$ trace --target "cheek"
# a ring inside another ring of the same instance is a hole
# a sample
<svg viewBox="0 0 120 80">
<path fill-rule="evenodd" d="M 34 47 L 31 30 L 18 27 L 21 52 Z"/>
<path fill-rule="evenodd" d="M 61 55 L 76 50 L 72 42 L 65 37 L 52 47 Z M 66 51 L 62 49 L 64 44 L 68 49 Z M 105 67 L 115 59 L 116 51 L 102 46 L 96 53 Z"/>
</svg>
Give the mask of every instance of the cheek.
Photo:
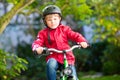
<svg viewBox="0 0 120 80">
<path fill-rule="evenodd" d="M 48 25 L 52 24 L 51 23 L 47 21 L 46 24 Z"/>
<path fill-rule="evenodd" d="M 59 19 L 55 22 L 60 23 L 61 20 Z"/>
</svg>

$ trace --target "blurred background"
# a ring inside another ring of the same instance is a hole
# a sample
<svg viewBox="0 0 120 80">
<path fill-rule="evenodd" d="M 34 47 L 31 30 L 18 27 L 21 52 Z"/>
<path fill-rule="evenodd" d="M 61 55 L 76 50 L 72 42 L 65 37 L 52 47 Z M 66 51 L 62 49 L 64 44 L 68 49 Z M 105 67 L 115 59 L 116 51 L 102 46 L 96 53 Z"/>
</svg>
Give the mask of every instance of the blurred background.
<svg viewBox="0 0 120 80">
<path fill-rule="evenodd" d="M 77 72 L 79 79 L 84 80 L 90 80 L 88 79 L 81 79 L 81 78 L 89 75 L 104 76 L 110 76 L 117 75 L 117 79 L 114 78 L 110 80 L 120 80 L 120 25 L 120 14 L 119 16 L 120 10 L 120 0 L 0 0 L 0 80 L 46 80 L 46 76 L 45 67 L 46 63 L 45 61 L 45 57 L 40 57 L 33 55 L 33 53 L 31 49 L 31 45 L 32 43 L 36 38 L 38 31 L 44 28 L 46 28 L 45 27 L 42 20 L 42 9 L 46 6 L 51 4 L 56 5 L 60 7 L 62 11 L 62 16 L 63 18 L 62 23 L 66 25 L 69 25 L 73 30 L 78 32 L 85 36 L 85 37 L 88 41 L 90 45 L 91 46 L 86 49 L 78 49 L 74 50 L 74 51 L 76 58 L 76 66 Z M 106 78 L 105 80 L 109 80 L 111 79 Z M 75 44 L 73 43 L 71 42 L 71 44 Z"/>
</svg>

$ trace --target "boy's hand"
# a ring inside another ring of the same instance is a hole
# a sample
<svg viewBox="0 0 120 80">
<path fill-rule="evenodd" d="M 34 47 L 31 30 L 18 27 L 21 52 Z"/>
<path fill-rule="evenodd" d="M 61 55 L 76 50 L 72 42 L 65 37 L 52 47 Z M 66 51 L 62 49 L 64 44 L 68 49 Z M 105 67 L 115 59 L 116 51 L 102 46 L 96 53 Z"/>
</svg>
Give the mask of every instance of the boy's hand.
<svg viewBox="0 0 120 80">
<path fill-rule="evenodd" d="M 40 47 L 36 48 L 37 53 L 40 54 L 43 52 L 43 47 Z"/>
<path fill-rule="evenodd" d="M 85 48 L 89 47 L 88 46 L 87 42 L 83 42 L 79 43 L 81 45 L 81 47 Z"/>
</svg>

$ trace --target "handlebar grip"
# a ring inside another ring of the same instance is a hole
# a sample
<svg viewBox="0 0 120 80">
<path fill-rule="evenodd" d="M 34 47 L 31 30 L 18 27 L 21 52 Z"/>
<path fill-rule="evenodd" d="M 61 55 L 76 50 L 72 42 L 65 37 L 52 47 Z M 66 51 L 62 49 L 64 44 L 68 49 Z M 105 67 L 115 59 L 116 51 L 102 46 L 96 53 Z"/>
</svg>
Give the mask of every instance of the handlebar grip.
<svg viewBox="0 0 120 80">
<path fill-rule="evenodd" d="M 36 50 L 34 51 L 33 52 L 34 55 L 38 55 L 37 51 Z"/>
<path fill-rule="evenodd" d="M 41 53 L 45 54 L 47 54 L 45 53 L 49 50 L 48 49 L 47 47 L 43 47 L 43 52 Z"/>
<path fill-rule="evenodd" d="M 43 50 L 45 50 L 45 51 L 49 49 L 46 47 L 44 47 Z"/>
</svg>

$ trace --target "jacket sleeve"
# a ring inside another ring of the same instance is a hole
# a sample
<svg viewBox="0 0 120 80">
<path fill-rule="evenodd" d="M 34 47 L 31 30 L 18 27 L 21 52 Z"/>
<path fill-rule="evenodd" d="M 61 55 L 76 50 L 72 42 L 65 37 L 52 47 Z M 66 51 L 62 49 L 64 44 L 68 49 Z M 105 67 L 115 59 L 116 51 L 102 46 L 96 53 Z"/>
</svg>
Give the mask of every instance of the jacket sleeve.
<svg viewBox="0 0 120 80">
<path fill-rule="evenodd" d="M 66 36 L 67 34 L 68 39 L 76 42 L 87 42 L 87 40 L 82 36 L 83 35 L 79 33 L 74 31 L 69 27 L 67 26 L 65 30 Z"/>
<path fill-rule="evenodd" d="M 44 35 L 42 31 L 40 31 L 37 36 L 37 38 L 32 44 L 32 51 L 36 50 L 35 49 L 44 45 L 44 36 L 42 35 Z"/>
</svg>

